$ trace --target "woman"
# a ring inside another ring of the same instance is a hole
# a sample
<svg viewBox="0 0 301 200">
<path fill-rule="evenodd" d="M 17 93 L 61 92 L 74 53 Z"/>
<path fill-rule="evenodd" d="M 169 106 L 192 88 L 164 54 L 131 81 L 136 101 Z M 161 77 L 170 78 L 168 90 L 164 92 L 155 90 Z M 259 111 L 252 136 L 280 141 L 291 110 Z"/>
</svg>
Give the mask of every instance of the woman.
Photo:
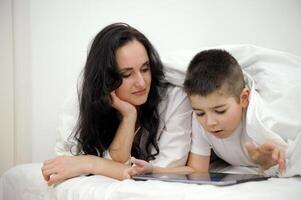
<svg viewBox="0 0 301 200">
<path fill-rule="evenodd" d="M 77 117 L 73 110 L 63 118 L 63 125 L 60 129 L 61 136 L 56 145 L 56 152 L 61 156 L 45 161 L 42 168 L 42 172 L 45 179 L 50 185 L 60 182 L 66 179 L 84 174 L 98 174 L 120 179 L 128 178 L 126 171 L 131 156 L 146 160 L 157 166 L 166 167 L 184 166 L 190 149 L 191 115 L 191 108 L 188 100 L 183 90 L 168 83 L 164 80 L 163 66 L 157 53 L 146 37 L 136 29 L 124 23 L 115 23 L 106 27 L 97 34 L 93 42 L 84 68 L 83 79 L 79 93 L 79 112 L 76 126 L 74 126 Z"/>
</svg>

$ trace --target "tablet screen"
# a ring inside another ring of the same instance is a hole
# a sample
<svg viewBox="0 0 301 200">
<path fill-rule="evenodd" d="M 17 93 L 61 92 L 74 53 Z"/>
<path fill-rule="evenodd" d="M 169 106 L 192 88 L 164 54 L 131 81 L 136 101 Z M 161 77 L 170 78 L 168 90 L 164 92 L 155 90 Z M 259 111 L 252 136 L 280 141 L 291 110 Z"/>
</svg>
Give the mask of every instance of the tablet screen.
<svg viewBox="0 0 301 200">
<path fill-rule="evenodd" d="M 268 179 L 269 177 L 261 175 L 249 174 L 241 174 L 219 173 L 215 173 L 209 172 L 211 173 L 196 173 L 184 175 L 172 174 L 155 174 L 153 173 L 135 176 L 132 178 L 135 180 L 158 180 L 172 182 L 177 182 L 188 183 L 201 184 L 222 185 L 231 185 L 245 182 L 250 181 L 259 181 Z"/>
</svg>

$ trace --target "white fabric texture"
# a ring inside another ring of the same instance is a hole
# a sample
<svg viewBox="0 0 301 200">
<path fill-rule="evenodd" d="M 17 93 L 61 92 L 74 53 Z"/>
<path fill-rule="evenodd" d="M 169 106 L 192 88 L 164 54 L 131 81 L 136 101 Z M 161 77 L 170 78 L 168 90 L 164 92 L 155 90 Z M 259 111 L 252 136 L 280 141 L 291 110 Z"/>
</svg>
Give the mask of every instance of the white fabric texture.
<svg viewBox="0 0 301 200">
<path fill-rule="evenodd" d="M 152 164 L 162 167 L 172 167 L 185 165 L 187 160 L 188 154 L 190 150 L 191 136 L 191 116 L 192 110 L 187 96 L 181 87 L 175 86 L 169 86 L 166 93 L 167 94 L 162 101 L 159 106 L 160 123 L 157 137 L 158 145 L 160 152 L 156 157 L 156 159 L 151 161 Z M 67 100 L 60 118 L 59 130 L 60 134 L 57 140 L 55 150 L 58 155 L 71 155 L 70 150 L 77 143 L 70 136 L 76 124 L 78 116 L 78 103 L 77 96 L 74 92 Z M 104 158 L 111 159 L 111 155 L 106 150 Z"/>
<path fill-rule="evenodd" d="M 140 200 L 152 200 L 156 199 L 163 200 L 169 199 L 176 200 L 192 200 L 199 199 L 214 200 L 218 199 L 229 200 L 241 200 L 245 199 L 268 200 L 284 200 L 282 199 L 296 200 L 300 199 L 301 193 L 300 187 L 301 185 L 301 177 L 283 178 L 272 178 L 266 181 L 254 182 L 250 182 L 229 186 L 222 187 L 209 185 L 202 185 L 153 181 L 136 181 L 130 180 L 120 181 L 102 176 L 83 176 L 70 179 L 53 187 L 48 187 L 41 174 L 41 163 L 33 163 L 31 164 L 19 165 L 11 169 L 1 176 L 0 183 L 0 200 L 119 200 L 123 199 Z M 242 168 L 236 168 L 232 170 L 231 169 L 223 170 L 231 172 L 248 171 Z"/>
<path fill-rule="evenodd" d="M 250 75 L 251 79 L 254 81 L 249 84 L 254 84 L 252 87 L 252 94 L 248 108 L 247 115 L 246 127 L 248 135 L 259 145 L 270 141 L 286 151 L 287 164 L 287 168 L 286 172 L 283 176 L 301 175 L 301 148 L 300 144 L 301 124 L 300 106 L 301 98 L 301 85 L 299 76 L 301 75 L 301 58 L 287 53 L 250 45 L 231 45 L 227 46 L 222 46 L 203 48 L 196 51 L 179 51 L 171 54 L 164 57 L 164 62 L 167 67 L 166 71 L 167 79 L 175 84 L 182 85 L 183 83 L 186 69 L 194 55 L 200 51 L 206 49 L 224 49 L 231 53 L 237 60 L 240 64 L 245 72 Z"/>
</svg>

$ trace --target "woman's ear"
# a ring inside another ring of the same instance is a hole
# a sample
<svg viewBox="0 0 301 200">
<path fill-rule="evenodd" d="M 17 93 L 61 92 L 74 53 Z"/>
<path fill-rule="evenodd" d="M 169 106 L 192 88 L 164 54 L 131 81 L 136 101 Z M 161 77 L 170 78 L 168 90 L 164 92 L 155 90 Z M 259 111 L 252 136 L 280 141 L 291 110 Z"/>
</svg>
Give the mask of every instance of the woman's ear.
<svg viewBox="0 0 301 200">
<path fill-rule="evenodd" d="M 243 108 L 244 106 L 244 108 L 248 106 L 249 100 L 250 91 L 248 87 L 246 86 L 245 86 L 242 91 L 240 97 L 240 102 L 242 106 Z"/>
</svg>

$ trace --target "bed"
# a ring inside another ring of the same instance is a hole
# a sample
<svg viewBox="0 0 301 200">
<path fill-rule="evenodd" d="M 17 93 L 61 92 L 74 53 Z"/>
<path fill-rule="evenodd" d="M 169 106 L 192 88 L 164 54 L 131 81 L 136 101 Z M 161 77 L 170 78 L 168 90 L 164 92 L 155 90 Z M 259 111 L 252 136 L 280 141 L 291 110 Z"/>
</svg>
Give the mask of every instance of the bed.
<svg viewBox="0 0 301 200">
<path fill-rule="evenodd" d="M 226 200 L 244 199 L 269 200 L 281 200 L 285 199 L 294 200 L 300 199 L 301 195 L 301 177 L 281 178 L 271 178 L 265 181 L 255 182 L 250 182 L 229 186 L 198 185 L 194 184 L 175 183 L 156 181 L 139 181 L 129 180 L 119 181 L 106 177 L 97 175 L 93 176 L 83 176 L 70 179 L 53 187 L 48 187 L 41 174 L 41 163 L 32 163 L 17 166 L 7 171 L 1 178 L 2 200 L 69 200 L 118 200 L 122 199 L 141 200 L 165 199 L 180 200 L 192 200 L 196 199 L 211 200 L 221 199 Z"/>
<path fill-rule="evenodd" d="M 55 186 L 48 187 L 41 174 L 41 163 L 34 163 L 18 165 L 4 173 L 1 177 L 0 186 L 0 200 L 73 200 L 81 200 L 85 199 L 94 200 L 144 199 L 171 199 L 175 200 L 179 199 L 183 200 L 198 199 L 208 200 L 213 199 L 236 200 L 234 199 L 279 200 L 285 199 L 292 200 L 301 198 L 301 138 L 300 134 L 301 126 L 301 121 L 300 108 L 293 105 L 299 105 L 301 98 L 301 85 L 299 79 L 301 72 L 301 59 L 293 55 L 250 45 L 236 45 L 232 46 L 221 47 L 228 50 L 238 59 L 244 70 L 247 70 L 254 78 L 261 92 L 261 97 L 263 102 L 268 102 L 267 106 L 268 110 L 258 110 L 257 117 L 254 124 L 263 130 L 268 129 L 268 133 L 259 138 L 255 138 L 258 142 L 268 140 L 273 141 L 277 144 L 282 145 L 287 145 L 287 171 L 284 178 L 271 178 L 265 181 L 255 182 L 250 182 L 229 186 L 222 186 L 202 185 L 179 183 L 173 183 L 157 181 L 140 181 L 128 180 L 120 181 L 99 175 L 89 176 L 82 176 L 70 179 Z M 180 51 L 169 55 L 164 56 L 163 60 L 167 70 L 167 78 L 175 84 L 182 84 L 183 78 L 183 72 L 189 61 L 197 51 Z M 299 135 L 298 139 L 283 141 L 274 135 L 279 131 L 285 130 L 288 136 Z M 249 169 L 235 168 L 229 168 L 220 170 L 226 172 L 243 172 Z M 277 77 L 277 82 L 267 78 L 267 74 L 271 77 Z M 276 119 L 273 122 L 271 116 Z M 299 112 L 294 111 L 299 108 Z"/>
</svg>

